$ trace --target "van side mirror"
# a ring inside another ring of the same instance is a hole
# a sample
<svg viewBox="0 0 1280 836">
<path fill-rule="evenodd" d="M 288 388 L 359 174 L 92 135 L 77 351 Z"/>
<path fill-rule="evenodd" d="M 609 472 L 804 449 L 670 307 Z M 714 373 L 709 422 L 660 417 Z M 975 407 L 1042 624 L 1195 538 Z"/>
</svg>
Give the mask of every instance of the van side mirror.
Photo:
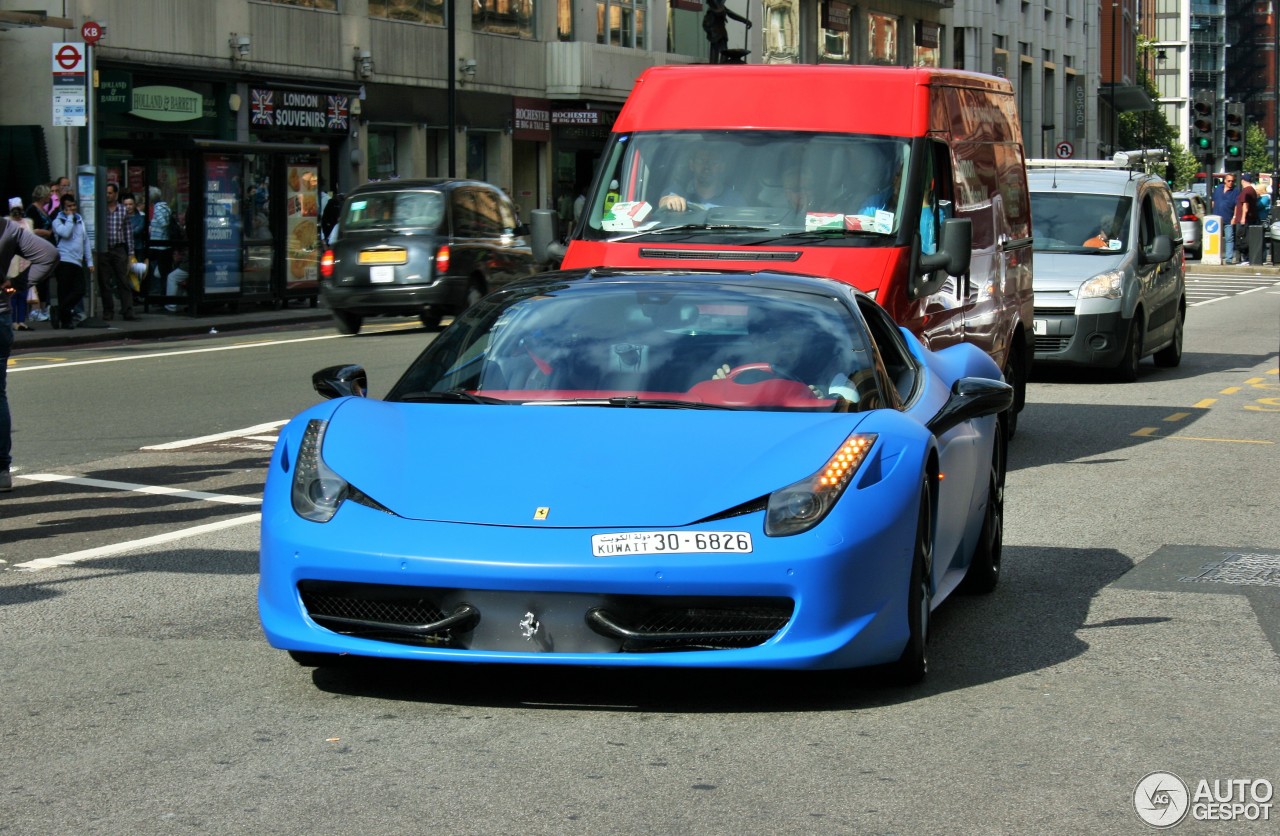
<svg viewBox="0 0 1280 836">
<path fill-rule="evenodd" d="M 967 218 L 950 218 L 942 226 L 941 244 L 936 253 L 918 256 L 916 275 L 912 276 L 909 289 L 911 298 L 918 298 L 938 292 L 946 277 L 937 275 L 937 271 L 942 270 L 949 276 L 961 276 L 968 272 L 970 267 L 972 242 L 972 221 Z"/>
<path fill-rule="evenodd" d="M 1142 249 L 1141 256 L 1141 262 L 1148 264 L 1163 263 L 1172 258 L 1173 252 L 1172 239 L 1167 235 L 1159 235 L 1154 238 L 1150 246 Z"/>
<path fill-rule="evenodd" d="M 557 268 L 565 255 L 565 249 L 558 239 L 559 220 L 557 211 L 550 209 L 536 209 L 531 212 L 532 252 L 535 260 L 541 264 L 546 264 Z"/>
</svg>

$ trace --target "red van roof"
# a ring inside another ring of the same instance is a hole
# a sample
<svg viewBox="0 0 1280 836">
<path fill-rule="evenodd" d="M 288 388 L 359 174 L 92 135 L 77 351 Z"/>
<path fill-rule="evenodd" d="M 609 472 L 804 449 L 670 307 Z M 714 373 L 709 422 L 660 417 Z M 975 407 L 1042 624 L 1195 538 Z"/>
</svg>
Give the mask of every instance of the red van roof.
<svg viewBox="0 0 1280 836">
<path fill-rule="evenodd" d="M 642 73 L 613 127 L 614 132 L 666 130 L 768 129 L 923 136 L 929 123 L 927 86 L 934 85 L 969 87 L 1012 93 L 1008 82 L 993 76 L 950 69 L 835 65 L 692 65 L 654 67 Z"/>
</svg>

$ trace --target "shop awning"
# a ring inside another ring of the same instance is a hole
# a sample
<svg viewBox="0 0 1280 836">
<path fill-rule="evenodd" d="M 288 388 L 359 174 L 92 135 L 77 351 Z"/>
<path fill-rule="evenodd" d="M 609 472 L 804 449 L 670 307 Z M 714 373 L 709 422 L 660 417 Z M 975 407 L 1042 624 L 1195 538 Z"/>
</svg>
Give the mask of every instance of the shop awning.
<svg viewBox="0 0 1280 836">
<path fill-rule="evenodd" d="M 1112 105 L 1112 109 L 1120 113 L 1153 110 L 1154 104 L 1147 92 L 1143 87 L 1136 85 L 1117 85 L 1111 84 L 1102 86 L 1100 92 L 1104 99 Z"/>
</svg>

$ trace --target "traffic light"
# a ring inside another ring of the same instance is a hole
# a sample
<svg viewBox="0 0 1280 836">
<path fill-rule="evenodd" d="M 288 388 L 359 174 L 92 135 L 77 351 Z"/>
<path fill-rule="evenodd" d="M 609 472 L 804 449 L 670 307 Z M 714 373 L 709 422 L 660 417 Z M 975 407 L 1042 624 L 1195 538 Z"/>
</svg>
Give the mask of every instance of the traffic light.
<svg viewBox="0 0 1280 836">
<path fill-rule="evenodd" d="M 1244 113 L 1245 107 L 1243 103 L 1230 103 L 1226 105 L 1225 126 L 1225 138 L 1224 155 L 1227 162 L 1242 163 L 1245 150 L 1245 130 Z"/>
<path fill-rule="evenodd" d="M 1213 154 L 1215 123 L 1215 98 L 1213 92 L 1207 89 L 1200 89 L 1195 92 L 1192 108 L 1191 143 L 1193 154 L 1199 159 L 1211 158 Z"/>
</svg>

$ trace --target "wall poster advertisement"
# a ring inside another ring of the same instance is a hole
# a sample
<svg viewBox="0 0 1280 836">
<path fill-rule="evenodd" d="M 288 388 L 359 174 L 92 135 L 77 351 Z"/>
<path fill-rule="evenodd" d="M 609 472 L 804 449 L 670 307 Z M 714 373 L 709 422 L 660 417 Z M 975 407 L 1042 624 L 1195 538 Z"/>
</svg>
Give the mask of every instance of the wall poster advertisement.
<svg viewBox="0 0 1280 836">
<path fill-rule="evenodd" d="M 286 288 L 293 289 L 318 284 L 319 235 L 318 166 L 312 159 L 290 161 L 287 166 L 286 230 L 287 238 L 287 257 Z"/>
<path fill-rule="evenodd" d="M 237 292 L 241 291 L 241 226 L 240 197 L 241 163 L 238 158 L 216 155 L 206 155 L 205 161 L 206 198 L 205 225 L 205 265 L 204 290 L 206 294 Z"/>
</svg>

